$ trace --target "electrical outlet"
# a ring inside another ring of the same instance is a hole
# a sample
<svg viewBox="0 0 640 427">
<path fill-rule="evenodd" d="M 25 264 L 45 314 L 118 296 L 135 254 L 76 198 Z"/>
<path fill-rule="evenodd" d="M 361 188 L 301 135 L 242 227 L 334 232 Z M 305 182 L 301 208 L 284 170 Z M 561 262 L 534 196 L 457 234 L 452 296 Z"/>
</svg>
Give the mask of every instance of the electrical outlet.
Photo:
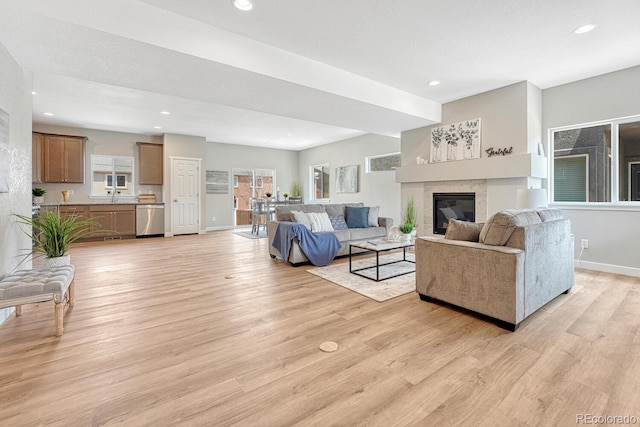
<svg viewBox="0 0 640 427">
<path fill-rule="evenodd" d="M 213 222 L 217 221 L 216 220 L 216 216 L 213 216 L 212 219 Z"/>
<path fill-rule="evenodd" d="M 584 249 L 585 249 L 589 247 L 588 244 L 588 239 L 581 239 L 581 248 Z"/>
</svg>

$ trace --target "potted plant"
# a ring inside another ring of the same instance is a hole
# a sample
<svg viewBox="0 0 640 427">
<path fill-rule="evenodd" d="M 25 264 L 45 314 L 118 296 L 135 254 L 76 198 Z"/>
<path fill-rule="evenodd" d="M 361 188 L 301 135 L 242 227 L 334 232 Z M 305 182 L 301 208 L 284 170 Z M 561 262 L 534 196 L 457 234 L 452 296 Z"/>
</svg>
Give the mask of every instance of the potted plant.
<svg viewBox="0 0 640 427">
<path fill-rule="evenodd" d="M 40 204 L 44 202 L 44 195 L 47 191 L 44 189 L 36 187 L 35 186 L 32 190 L 33 202 L 35 204 Z"/>
<path fill-rule="evenodd" d="M 411 239 L 411 234 L 414 228 L 413 224 L 405 222 L 398 227 L 400 231 L 403 235 L 406 242 L 409 242 Z"/>
<path fill-rule="evenodd" d="M 404 217 L 404 222 L 412 225 L 412 234 L 415 235 L 417 230 L 417 213 L 415 203 L 413 196 L 409 196 L 407 200 Z"/>
<path fill-rule="evenodd" d="M 286 193 L 283 193 L 283 198 L 284 196 L 285 202 L 287 200 L 289 196 L 288 193 L 284 192 Z"/>
<path fill-rule="evenodd" d="M 32 239 L 32 250 L 25 256 L 26 260 L 30 255 L 45 256 L 44 265 L 50 267 L 70 264 L 70 257 L 67 253 L 71 246 L 76 240 L 88 236 L 92 227 L 101 227 L 95 220 L 76 215 L 66 215 L 61 217 L 58 212 L 44 210 L 37 216 L 33 217 L 15 214 L 18 223 L 27 226 L 28 230 L 21 230 Z"/>
<path fill-rule="evenodd" d="M 295 182 L 293 184 L 292 196 L 295 197 L 300 197 L 300 191 L 301 191 L 299 183 Z"/>
</svg>

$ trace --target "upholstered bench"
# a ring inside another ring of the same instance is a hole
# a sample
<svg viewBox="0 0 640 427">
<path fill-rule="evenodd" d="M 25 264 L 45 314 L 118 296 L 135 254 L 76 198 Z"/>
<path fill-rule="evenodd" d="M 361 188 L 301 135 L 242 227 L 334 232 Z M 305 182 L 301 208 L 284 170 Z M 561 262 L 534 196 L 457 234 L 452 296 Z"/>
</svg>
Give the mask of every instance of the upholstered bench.
<svg viewBox="0 0 640 427">
<path fill-rule="evenodd" d="M 54 301 L 55 305 L 56 336 L 61 336 L 63 332 L 63 314 L 64 298 L 66 294 L 70 308 L 74 303 L 74 284 L 73 284 L 75 268 L 70 265 L 67 266 L 29 270 L 22 270 L 12 273 L 0 280 L 0 308 L 15 307 L 16 316 L 21 316 L 21 305 L 25 304 Z"/>
</svg>

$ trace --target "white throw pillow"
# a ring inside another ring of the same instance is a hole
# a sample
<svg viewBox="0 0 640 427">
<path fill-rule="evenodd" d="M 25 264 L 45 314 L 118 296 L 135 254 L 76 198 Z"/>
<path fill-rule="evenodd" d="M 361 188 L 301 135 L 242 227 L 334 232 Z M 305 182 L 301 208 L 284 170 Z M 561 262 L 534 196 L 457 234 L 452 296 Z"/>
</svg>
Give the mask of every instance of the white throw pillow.
<svg viewBox="0 0 640 427">
<path fill-rule="evenodd" d="M 308 229 L 311 230 L 311 224 L 306 214 L 300 211 L 291 211 L 291 215 L 293 216 L 294 222 L 299 223 L 303 225 Z"/>
<path fill-rule="evenodd" d="M 323 212 L 321 213 L 308 213 L 306 214 L 308 218 L 311 225 L 311 230 L 315 232 L 325 232 L 334 231 L 331 222 L 327 213 Z"/>
<path fill-rule="evenodd" d="M 378 206 L 374 206 L 376 207 L 370 207 L 369 209 L 368 222 L 370 227 L 377 227 L 379 226 L 378 222 L 379 212 L 380 207 Z"/>
</svg>

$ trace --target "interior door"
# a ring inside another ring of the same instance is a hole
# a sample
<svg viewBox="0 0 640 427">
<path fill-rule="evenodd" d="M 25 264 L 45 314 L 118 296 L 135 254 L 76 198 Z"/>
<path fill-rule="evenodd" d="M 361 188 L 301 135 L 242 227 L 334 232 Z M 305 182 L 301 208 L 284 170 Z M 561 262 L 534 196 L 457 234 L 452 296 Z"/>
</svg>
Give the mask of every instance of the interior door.
<svg viewBox="0 0 640 427">
<path fill-rule="evenodd" d="M 172 235 L 191 234 L 199 233 L 199 215 L 200 211 L 199 204 L 200 174 L 200 159 L 172 158 Z"/>
</svg>

